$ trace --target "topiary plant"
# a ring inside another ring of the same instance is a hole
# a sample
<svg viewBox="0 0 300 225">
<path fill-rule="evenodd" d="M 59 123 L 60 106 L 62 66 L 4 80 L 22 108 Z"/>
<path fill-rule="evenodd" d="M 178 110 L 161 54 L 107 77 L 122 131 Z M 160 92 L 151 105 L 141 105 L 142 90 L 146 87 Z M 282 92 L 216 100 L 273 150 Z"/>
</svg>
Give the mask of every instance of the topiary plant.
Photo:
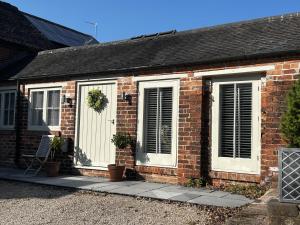
<svg viewBox="0 0 300 225">
<path fill-rule="evenodd" d="M 290 147 L 296 148 L 300 148 L 300 80 L 298 80 L 293 86 L 291 90 L 289 92 L 287 96 L 287 108 L 281 119 L 281 131 L 283 134 Z"/>
<path fill-rule="evenodd" d="M 131 134 L 121 133 L 116 133 L 118 134 L 112 136 L 114 137 L 111 140 L 112 142 L 117 148 L 122 149 L 126 148 L 128 145 L 132 145 L 133 141 L 133 140 L 130 135 Z"/>
</svg>

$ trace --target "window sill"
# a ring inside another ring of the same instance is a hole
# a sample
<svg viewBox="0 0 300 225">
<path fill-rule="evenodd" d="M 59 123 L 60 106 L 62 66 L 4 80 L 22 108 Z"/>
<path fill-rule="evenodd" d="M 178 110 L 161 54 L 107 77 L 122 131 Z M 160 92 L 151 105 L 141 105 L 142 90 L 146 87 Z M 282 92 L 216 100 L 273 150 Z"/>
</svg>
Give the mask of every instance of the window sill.
<svg viewBox="0 0 300 225">
<path fill-rule="evenodd" d="M 41 126 L 28 126 L 28 130 L 31 131 L 61 131 L 61 128 L 59 126 L 55 127 Z"/>
</svg>

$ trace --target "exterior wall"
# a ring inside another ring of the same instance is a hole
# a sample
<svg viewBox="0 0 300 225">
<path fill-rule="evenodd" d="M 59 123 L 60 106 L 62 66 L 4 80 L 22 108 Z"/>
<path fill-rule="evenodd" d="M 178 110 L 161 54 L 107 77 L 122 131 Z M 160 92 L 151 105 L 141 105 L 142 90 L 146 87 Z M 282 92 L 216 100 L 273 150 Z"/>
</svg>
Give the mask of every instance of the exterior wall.
<svg viewBox="0 0 300 225">
<path fill-rule="evenodd" d="M 14 166 L 15 150 L 15 131 L 13 130 L 1 130 L 0 128 L 0 166 Z M 0 65 L 4 65 L 7 63 L 19 53 L 21 52 L 17 47 L 0 41 Z M 1 81 L 0 82 L 0 89 L 5 88 L 12 85 L 16 86 L 15 82 Z M 1 79 L 1 73 L 0 75 L 0 81 Z"/>
<path fill-rule="evenodd" d="M 258 183 L 265 183 L 265 179 L 268 175 L 268 171 L 270 167 L 275 167 L 278 165 L 277 152 L 280 147 L 285 146 L 285 143 L 282 137 L 279 129 L 280 125 L 280 119 L 286 106 L 285 100 L 287 92 L 291 87 L 295 80 L 299 78 L 299 72 L 300 64 L 299 60 L 290 60 L 285 59 L 268 62 L 270 63 L 249 62 L 248 64 L 237 64 L 227 65 L 223 67 L 217 67 L 213 70 L 224 69 L 232 69 L 250 65 L 250 66 L 275 65 L 275 69 L 261 73 L 266 78 L 262 85 L 261 96 L 261 154 L 260 158 L 261 164 L 261 173 L 257 175 L 246 174 L 214 171 L 210 170 L 208 175 L 214 185 L 217 186 L 224 185 L 229 182 L 235 181 L 235 182 Z M 204 141 L 211 142 L 210 138 L 211 130 L 211 122 L 210 117 L 211 115 L 210 89 L 208 85 L 206 88 L 206 99 L 209 103 L 205 103 L 210 107 L 205 107 L 205 114 L 209 116 L 206 123 L 202 126 L 206 127 L 207 133 L 202 138 Z M 210 161 L 211 144 L 204 145 L 202 151 L 204 159 Z"/>
<path fill-rule="evenodd" d="M 217 65 L 206 67 L 194 67 L 177 70 L 188 75 L 180 80 L 179 115 L 178 128 L 178 159 L 177 168 L 171 168 L 144 166 L 135 166 L 135 150 L 128 148 L 124 150 L 116 149 L 116 164 L 125 164 L 127 168 L 134 169 L 146 179 L 160 182 L 177 183 L 183 184 L 191 177 L 198 178 L 202 176 L 210 177 L 212 183 L 217 186 L 233 181 L 237 182 L 258 183 L 264 180 L 267 175 L 269 168 L 277 165 L 277 149 L 285 144 L 280 134 L 279 128 L 280 118 L 285 107 L 285 97 L 288 90 L 298 77 L 300 60 L 273 59 L 264 62 L 258 61 Z M 258 65 L 275 65 L 275 69 L 262 74 L 266 78 L 261 91 L 261 127 L 262 131 L 261 148 L 261 174 L 255 175 L 214 171 L 210 170 L 211 140 L 211 116 L 210 77 L 194 77 L 194 71 L 205 71 Z M 134 79 L 132 74 L 123 74 L 118 78 L 117 97 L 117 132 L 127 132 L 136 138 L 137 124 L 138 83 Z M 76 81 L 60 81 L 63 85 L 62 94 L 68 94 L 74 101 L 74 106 L 63 105 L 61 117 L 61 135 L 70 139 L 69 151 L 61 155 L 63 162 L 62 171 L 95 176 L 108 176 L 107 171 L 79 169 L 72 169 L 75 132 L 76 104 Z M 35 153 L 42 134 L 57 133 L 53 132 L 29 131 L 27 127 L 28 115 L 28 85 L 22 85 L 22 110 L 20 114 L 21 130 L 21 154 Z M 2 145 L 14 149 L 13 133 L 0 131 L 0 139 L 4 140 Z M 122 99 L 122 92 L 129 93 L 132 97 L 132 105 Z M 149 76 L 163 73 L 173 73 L 166 71 L 145 72 L 137 75 Z M 0 161 L 5 163 L 11 160 L 5 160 L 5 154 L 1 153 Z M 0 151 L 7 148 L 0 145 Z M 46 81 L 38 81 L 42 83 Z"/>
</svg>

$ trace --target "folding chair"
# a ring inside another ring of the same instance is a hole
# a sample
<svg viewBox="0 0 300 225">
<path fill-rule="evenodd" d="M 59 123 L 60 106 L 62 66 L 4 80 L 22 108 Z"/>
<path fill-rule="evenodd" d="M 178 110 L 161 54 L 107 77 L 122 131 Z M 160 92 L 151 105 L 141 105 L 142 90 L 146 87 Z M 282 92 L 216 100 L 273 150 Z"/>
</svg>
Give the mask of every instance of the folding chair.
<svg viewBox="0 0 300 225">
<path fill-rule="evenodd" d="M 23 154 L 22 157 L 23 157 L 26 164 L 27 168 L 24 173 L 24 175 L 28 173 L 30 171 L 36 171 L 32 174 L 37 175 L 47 161 L 50 153 L 50 148 L 51 142 L 54 137 L 54 135 L 43 135 L 37 151 L 34 155 L 29 155 Z M 36 169 L 33 168 L 35 162 L 39 163 L 39 167 Z M 27 158 L 28 160 L 28 161 L 26 160 Z"/>
</svg>

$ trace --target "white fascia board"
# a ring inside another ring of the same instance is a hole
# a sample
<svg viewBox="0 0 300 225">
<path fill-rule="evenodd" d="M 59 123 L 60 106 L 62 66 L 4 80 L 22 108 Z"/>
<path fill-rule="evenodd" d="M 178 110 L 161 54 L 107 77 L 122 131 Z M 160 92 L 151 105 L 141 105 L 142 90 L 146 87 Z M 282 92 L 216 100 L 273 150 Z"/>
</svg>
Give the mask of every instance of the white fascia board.
<svg viewBox="0 0 300 225">
<path fill-rule="evenodd" d="M 233 69 L 229 69 L 215 70 L 207 71 L 195 72 L 194 75 L 195 77 L 210 76 L 214 76 L 232 74 L 248 73 L 257 72 L 261 72 L 275 69 L 275 65 L 267 65 L 263 66 L 254 66 L 237 68 Z"/>
<path fill-rule="evenodd" d="M 133 81 L 142 81 L 155 80 L 159 80 L 176 79 L 184 78 L 188 77 L 188 74 L 184 73 L 175 73 L 173 74 L 165 74 L 157 75 L 143 76 L 139 76 L 133 77 Z"/>
</svg>

